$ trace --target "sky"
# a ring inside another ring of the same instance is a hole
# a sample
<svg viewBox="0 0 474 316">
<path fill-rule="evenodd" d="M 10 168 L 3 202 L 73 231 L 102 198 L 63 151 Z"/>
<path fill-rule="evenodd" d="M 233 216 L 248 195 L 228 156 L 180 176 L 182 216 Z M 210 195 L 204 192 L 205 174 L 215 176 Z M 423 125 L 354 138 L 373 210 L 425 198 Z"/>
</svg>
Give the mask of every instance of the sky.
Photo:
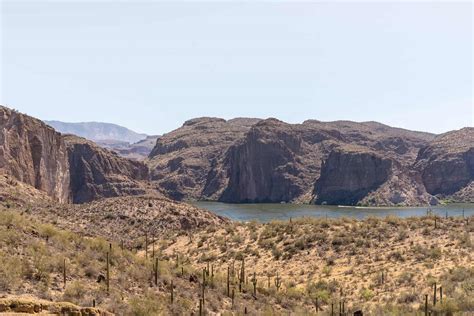
<svg viewBox="0 0 474 316">
<path fill-rule="evenodd" d="M 308 119 L 329 120 L 377 121 L 394 126 L 437 133 L 474 125 L 473 76 L 473 2 L 393 2 L 227 1 L 74 1 L 38 1 L 0 0 L 1 35 L 0 40 L 0 103 L 41 119 L 53 119 L 72 122 L 89 121 L 112 122 L 147 134 L 163 134 L 181 126 L 185 120 L 199 116 L 277 118 L 290 123 L 300 123 Z"/>
</svg>

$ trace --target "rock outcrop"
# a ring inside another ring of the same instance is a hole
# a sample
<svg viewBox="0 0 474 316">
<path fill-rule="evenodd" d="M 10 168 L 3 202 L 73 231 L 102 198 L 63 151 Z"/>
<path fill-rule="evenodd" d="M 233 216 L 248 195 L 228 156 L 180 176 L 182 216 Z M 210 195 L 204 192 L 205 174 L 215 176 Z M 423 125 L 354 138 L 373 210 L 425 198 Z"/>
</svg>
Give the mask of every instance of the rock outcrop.
<svg viewBox="0 0 474 316">
<path fill-rule="evenodd" d="M 18 180 L 46 192 L 51 196 L 62 202 L 68 202 L 70 198 L 69 186 L 70 184 L 70 177 L 66 146 L 59 133 L 39 120 L 27 116 L 0 105 L 0 169 L 5 173 L 9 174 Z"/>
<path fill-rule="evenodd" d="M 204 196 L 214 200 L 225 186 L 226 176 L 223 167 L 223 161 L 226 152 L 233 143 L 242 138 L 258 120 L 254 119 L 234 119 L 228 121 L 216 118 L 199 118 L 185 122 L 182 127 L 159 138 L 155 147 L 150 154 L 148 164 L 151 170 L 151 178 L 157 187 L 170 197 L 177 200 L 188 199 L 202 199 Z"/>
<path fill-rule="evenodd" d="M 430 194 L 445 197 L 456 194 L 459 191 L 464 191 L 456 195 L 465 196 L 470 200 L 474 195 L 471 189 L 474 178 L 474 128 L 463 128 L 463 129 L 446 133 L 439 136 L 426 147 L 420 150 L 416 163 L 416 167 L 421 173 L 423 182 L 426 189 Z"/>
<path fill-rule="evenodd" d="M 221 201 L 230 202 L 290 202 L 294 197 L 302 194 L 302 188 L 300 184 L 300 170 L 297 158 L 301 150 L 302 142 L 301 136 L 293 130 L 292 126 L 274 119 L 270 119 L 257 124 L 246 134 L 245 138 L 229 148 L 225 162 L 228 167 L 228 175 L 229 179 L 227 187 L 220 198 Z"/>
<path fill-rule="evenodd" d="M 50 196 L 63 203 L 68 202 L 81 203 L 104 197 L 111 197 L 127 195 L 137 195 L 147 193 L 148 169 L 145 164 L 120 157 L 116 154 L 80 137 L 69 135 L 62 135 L 41 121 L 5 107 L 0 107 L 0 171 L 23 183 L 30 185 L 37 189 L 45 192 Z"/>
<path fill-rule="evenodd" d="M 148 169 L 146 165 L 141 162 L 126 159 L 98 146 L 94 143 L 83 138 L 71 135 L 65 135 L 63 138 L 67 147 L 70 171 L 71 176 L 70 187 L 71 195 L 74 203 L 82 203 L 92 201 L 104 197 L 111 197 L 146 194 L 146 186 L 146 182 L 148 179 Z"/>
<path fill-rule="evenodd" d="M 375 190 L 380 186 L 387 181 L 391 173 L 392 165 L 392 161 L 374 153 L 360 150 L 354 151 L 332 151 L 322 165 L 321 174 L 315 185 L 316 203 L 347 205 L 352 205 L 356 204 L 370 192 Z"/>
<path fill-rule="evenodd" d="M 384 203 L 391 205 L 414 205 L 429 202 L 431 197 L 424 189 L 419 172 L 413 167 L 420 149 L 426 147 L 435 136 L 431 134 L 394 128 L 375 122 L 356 123 L 348 121 L 324 122 L 312 120 L 299 124 L 289 124 L 273 119 L 248 121 L 236 127 L 233 122 L 220 119 L 202 118 L 186 122 L 183 127 L 162 137 L 150 156 L 152 178 L 157 187 L 165 187 L 165 194 L 176 199 L 201 199 L 228 202 L 294 202 L 307 203 L 311 202 L 375 204 Z M 337 167 L 329 168 L 337 163 L 337 157 L 342 159 Z M 337 191 L 337 195 L 329 200 L 328 196 Z M 322 175 L 322 162 L 326 169 Z M 354 180 L 353 176 L 360 177 L 359 181 Z M 327 183 L 331 185 L 332 189 L 326 188 Z"/>
<path fill-rule="evenodd" d="M 0 111 L 0 171 L 18 180 L 45 192 L 50 196 L 62 202 L 84 203 L 105 197 L 114 197 L 155 193 L 177 200 L 211 200 L 227 202 L 283 202 L 376 205 L 419 205 L 436 204 L 439 200 L 474 201 L 474 128 L 466 128 L 437 136 L 432 134 L 395 128 L 374 122 L 357 123 L 348 121 L 324 122 L 310 120 L 300 124 L 290 124 L 274 119 L 263 120 L 240 118 L 229 120 L 208 117 L 189 120 L 180 128 L 160 137 L 145 162 L 129 160 L 80 137 L 60 134 L 40 121 L 1 106 Z M 153 143 L 155 139 L 148 139 L 147 147 Z"/>
</svg>

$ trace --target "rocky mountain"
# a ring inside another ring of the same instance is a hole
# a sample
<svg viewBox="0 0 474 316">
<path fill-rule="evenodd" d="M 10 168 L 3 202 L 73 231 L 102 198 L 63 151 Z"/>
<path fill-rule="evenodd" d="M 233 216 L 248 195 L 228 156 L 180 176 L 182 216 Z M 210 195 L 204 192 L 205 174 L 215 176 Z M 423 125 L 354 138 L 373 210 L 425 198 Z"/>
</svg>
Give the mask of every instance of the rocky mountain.
<svg viewBox="0 0 474 316">
<path fill-rule="evenodd" d="M 394 205 L 424 205 L 438 202 L 436 196 L 445 199 L 436 191 L 432 191 L 427 181 L 430 165 L 423 162 L 423 157 L 446 136 L 442 136 L 390 127 L 376 122 L 365 122 L 359 123 L 347 121 L 325 122 L 310 120 L 300 124 L 288 124 L 275 119 L 260 120 L 252 119 L 225 120 L 213 118 L 202 118 L 186 122 L 181 128 L 161 137 L 149 157 L 152 179 L 156 187 L 164 188 L 166 194 L 176 199 L 193 199 L 216 200 L 226 202 L 290 202 L 328 204 Z M 472 129 L 462 132 L 465 137 L 454 136 L 466 150 L 462 157 L 463 161 L 470 161 L 469 154 L 474 146 Z M 473 177 L 469 172 L 463 171 L 458 184 L 469 187 Z M 458 148 L 455 141 L 449 143 Z M 449 159 L 444 155 L 441 160 Z M 442 175 L 433 175 L 437 179 Z"/>
<path fill-rule="evenodd" d="M 94 141 L 94 142 L 108 144 L 106 143 L 117 142 L 136 143 L 146 138 L 148 135 L 138 133 L 126 128 L 115 124 L 99 122 L 85 122 L 75 123 L 56 121 L 53 120 L 49 121 L 47 120 L 44 122 L 51 126 L 59 132 L 65 134 L 72 134 Z"/>
<path fill-rule="evenodd" d="M 114 151 L 123 157 L 136 160 L 144 160 L 149 154 L 154 147 L 159 136 L 151 136 L 144 134 L 138 133 L 126 128 L 115 124 L 98 122 L 69 123 L 58 121 L 44 121 L 49 125 L 61 133 L 75 135 L 92 141 L 104 148 Z"/>
<path fill-rule="evenodd" d="M 109 197 L 135 195 L 141 195 L 146 193 L 146 182 L 148 179 L 148 169 L 146 165 L 140 162 L 126 159 L 98 146 L 94 143 L 83 138 L 71 135 L 62 136 L 67 148 L 70 173 L 70 190 L 73 203 L 82 203 L 92 201 L 102 197 Z"/>
<path fill-rule="evenodd" d="M 199 199 L 218 195 L 217 191 L 223 189 L 227 180 L 222 167 L 225 153 L 234 142 L 243 137 L 259 119 L 245 119 L 239 118 L 227 121 L 223 119 L 206 117 L 190 120 L 184 123 L 182 127 L 159 138 L 155 147 L 150 154 L 148 164 L 150 168 L 151 177 L 156 187 L 161 189 L 170 197 L 176 199 Z"/>
<path fill-rule="evenodd" d="M 98 145 L 114 151 L 121 156 L 127 158 L 141 161 L 146 159 L 155 146 L 157 140 L 160 136 L 147 136 L 146 138 L 133 144 L 120 142 L 106 143 L 102 142 Z"/>
<path fill-rule="evenodd" d="M 158 138 L 156 144 L 146 160 L 142 162 L 127 159 L 86 139 L 70 135 L 62 135 L 40 121 L 1 106 L 0 169 L 20 181 L 29 184 L 62 202 L 84 203 L 106 197 L 112 197 L 149 194 L 164 195 L 175 200 L 211 200 L 227 202 L 277 202 L 364 205 L 420 205 L 435 204 L 442 200 L 461 201 L 474 201 L 474 128 L 466 128 L 441 135 L 410 131 L 373 122 L 358 123 L 347 121 L 325 122 L 311 120 L 298 124 L 290 124 L 274 119 L 265 120 L 244 118 L 229 120 L 205 117 L 186 121 L 182 127 Z M 142 141 L 144 149 L 154 143 L 154 137 Z"/>
<path fill-rule="evenodd" d="M 28 184 L 47 193 L 62 202 L 68 201 L 70 197 L 70 173 L 67 149 L 61 135 L 52 128 L 46 125 L 41 121 L 24 115 L 5 107 L 0 107 L 0 169 L 6 173 L 10 174 L 20 181 Z"/>
<path fill-rule="evenodd" d="M 474 201 L 474 128 L 463 128 L 463 129 L 446 133 L 438 136 L 426 147 L 419 152 L 416 163 L 417 170 L 420 170 L 422 180 L 427 191 L 431 194 L 446 197 L 452 196 L 454 200 L 461 201 Z"/>
<path fill-rule="evenodd" d="M 144 194 L 147 190 L 148 170 L 147 166 L 140 162 L 128 160 L 85 139 L 70 135 L 62 135 L 41 121 L 7 108 L 0 106 L 0 171 L 11 176 L 20 181 L 43 191 L 61 202 L 70 202 L 81 203 L 90 201 L 103 197 Z"/>
</svg>

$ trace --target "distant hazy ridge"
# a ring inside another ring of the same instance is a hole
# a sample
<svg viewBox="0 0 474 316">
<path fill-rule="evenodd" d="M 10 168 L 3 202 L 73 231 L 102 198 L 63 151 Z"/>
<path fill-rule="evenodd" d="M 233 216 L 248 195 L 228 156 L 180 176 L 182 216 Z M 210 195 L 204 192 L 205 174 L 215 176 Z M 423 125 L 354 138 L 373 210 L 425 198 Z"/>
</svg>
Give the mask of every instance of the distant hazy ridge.
<svg viewBox="0 0 474 316">
<path fill-rule="evenodd" d="M 98 122 L 92 122 L 70 123 L 58 121 L 44 121 L 49 125 L 56 129 L 58 131 L 65 134 L 73 134 L 97 142 L 103 142 L 118 141 L 130 143 L 135 143 L 145 139 L 149 135 L 138 133 L 124 127 L 115 124 Z"/>
</svg>

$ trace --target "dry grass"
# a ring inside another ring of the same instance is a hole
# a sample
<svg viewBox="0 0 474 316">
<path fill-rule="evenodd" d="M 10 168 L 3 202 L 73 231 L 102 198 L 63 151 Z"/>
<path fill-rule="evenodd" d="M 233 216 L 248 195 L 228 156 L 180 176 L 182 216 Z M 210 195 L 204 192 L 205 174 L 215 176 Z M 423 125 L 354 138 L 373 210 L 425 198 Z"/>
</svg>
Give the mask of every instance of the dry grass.
<svg viewBox="0 0 474 316">
<path fill-rule="evenodd" d="M 318 219 L 302 219 L 290 222 L 231 224 L 221 228 L 212 227 L 192 236 L 175 236 L 167 239 L 162 250 L 165 255 L 174 256 L 179 253 L 204 268 L 209 261 L 217 271 L 225 271 L 228 266 L 239 268 L 244 257 L 248 273 L 256 273 L 263 291 L 275 292 L 274 280 L 277 273 L 283 279 L 282 294 L 282 305 L 293 304 L 308 307 L 308 302 L 315 301 L 315 297 L 327 312 L 332 302 L 346 301 L 346 306 L 351 311 L 361 309 L 377 314 L 387 311 L 404 314 L 419 311 L 424 301 L 424 294 L 432 295 L 432 283 L 444 288 L 444 304 L 432 309 L 455 311 L 474 312 L 474 301 L 468 294 L 473 288 L 474 281 L 473 244 L 474 222 L 472 217 L 469 221 L 458 218 L 438 218 L 430 217 L 401 219 L 389 217 L 385 219 L 370 218 L 362 221 L 347 219 L 332 220 Z M 452 277 L 462 273 L 466 278 Z"/>
<path fill-rule="evenodd" d="M 342 298 L 345 302 L 345 309 L 351 311 L 362 309 L 367 315 L 397 315 L 420 314 L 425 294 L 430 295 L 430 309 L 445 312 L 473 313 L 474 266 L 472 258 L 474 226 L 474 218 L 437 218 L 436 225 L 433 217 L 401 219 L 397 218 L 354 220 L 345 218 L 336 220 L 301 219 L 290 222 L 254 223 L 233 223 L 224 221 L 221 225 L 199 226 L 192 231 L 176 230 L 158 230 L 159 238 L 155 244 L 155 254 L 160 258 L 158 286 L 153 285 L 152 245 L 148 249 L 148 259 L 143 251 L 145 243 L 144 233 L 150 227 L 167 223 L 147 223 L 158 220 L 153 216 L 143 218 L 138 208 L 127 216 L 136 222 L 133 226 L 118 226 L 115 217 L 104 216 L 113 211 L 99 213 L 101 229 L 91 229 L 96 221 L 75 220 L 81 218 L 81 208 L 75 207 L 76 215 L 68 217 L 60 213 L 62 207 L 56 207 L 52 215 L 43 216 L 49 208 L 30 202 L 4 202 L 0 212 L 0 290 L 1 296 L 29 295 L 36 298 L 57 302 L 66 301 L 82 306 L 91 306 L 94 299 L 101 308 L 123 315 L 180 315 L 198 312 L 203 268 L 209 266 L 214 275 L 207 280 L 205 310 L 208 314 L 239 315 L 246 309 L 251 315 L 314 315 L 316 299 L 323 310 L 319 315 L 328 315 L 332 303 L 337 311 Z M 108 242 L 112 242 L 110 294 L 106 293 L 104 282 L 97 283 L 98 276 L 106 276 L 106 253 L 111 250 Z M 444 297 L 443 304 L 432 307 L 432 284 L 443 287 Z M 230 287 L 235 291 L 234 307 L 226 292 L 226 274 L 228 266 L 233 267 Z M 246 266 L 246 279 L 239 292 L 238 273 L 243 258 Z M 120 249 L 120 239 L 127 236 L 134 251 Z M 255 271 L 257 279 L 257 298 L 253 297 L 252 277 Z M 67 284 L 64 289 L 62 274 L 64 259 L 67 267 Z M 174 304 L 170 303 L 171 280 L 174 285 Z M 126 235 L 119 236 L 120 229 L 126 229 Z M 275 280 L 282 280 L 277 291 Z M 87 216 L 92 216 L 92 208 L 86 211 Z"/>
</svg>

